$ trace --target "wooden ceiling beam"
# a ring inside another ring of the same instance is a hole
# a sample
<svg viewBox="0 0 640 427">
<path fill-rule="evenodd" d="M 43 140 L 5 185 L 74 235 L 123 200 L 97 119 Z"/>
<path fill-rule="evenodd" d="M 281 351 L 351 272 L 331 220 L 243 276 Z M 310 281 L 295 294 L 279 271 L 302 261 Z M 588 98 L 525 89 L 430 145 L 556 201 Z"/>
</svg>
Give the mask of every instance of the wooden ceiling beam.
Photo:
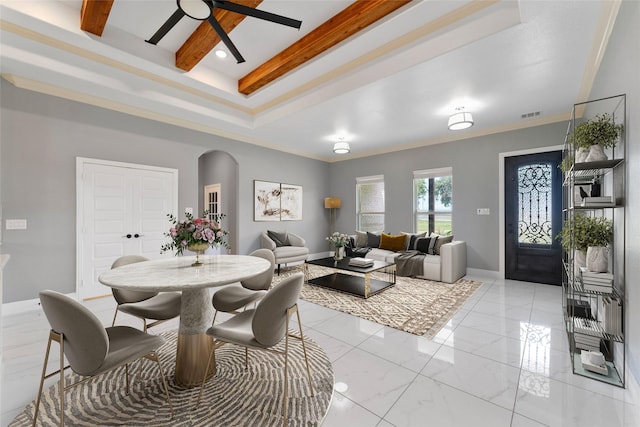
<svg viewBox="0 0 640 427">
<path fill-rule="evenodd" d="M 240 79 L 238 83 L 238 91 L 245 95 L 249 95 L 329 49 L 382 18 L 410 2 L 412 0 L 357 0 L 339 13 L 326 21 L 301 39 L 287 48 Z"/>
<path fill-rule="evenodd" d="M 203 21 L 193 33 L 179 49 L 176 53 L 175 63 L 176 67 L 188 72 L 203 59 L 221 40 L 207 21 Z M 229 33 L 241 22 L 247 17 L 247 16 L 216 8 L 214 10 L 214 16 L 220 23 L 225 32 Z M 234 0 L 235 3 L 254 8 L 260 4 L 263 0 Z"/>
<path fill-rule="evenodd" d="M 81 29 L 90 33 L 101 36 L 103 32 L 114 1 L 115 0 L 83 0 L 81 10 Z"/>
</svg>

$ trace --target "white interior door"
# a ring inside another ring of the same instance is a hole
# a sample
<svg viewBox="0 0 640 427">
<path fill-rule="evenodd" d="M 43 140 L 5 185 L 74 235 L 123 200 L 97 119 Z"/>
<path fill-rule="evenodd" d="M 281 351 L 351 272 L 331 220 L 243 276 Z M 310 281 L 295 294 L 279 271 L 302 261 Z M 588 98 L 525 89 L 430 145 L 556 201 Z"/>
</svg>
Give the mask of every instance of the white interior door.
<svg viewBox="0 0 640 427">
<path fill-rule="evenodd" d="M 98 282 L 97 277 L 103 272 L 109 269 L 115 259 L 124 255 L 141 255 L 153 259 L 173 254 L 160 255 L 160 247 L 165 239 L 164 234 L 169 228 L 167 214 L 177 214 L 177 170 L 149 167 L 111 162 L 103 162 L 90 159 L 78 159 L 78 274 L 77 293 L 82 300 L 111 294 L 111 290 Z"/>
<path fill-rule="evenodd" d="M 209 219 L 213 219 L 214 216 L 222 212 L 221 203 L 221 184 L 212 184 L 205 186 L 204 191 L 204 207 L 205 211 L 209 212 Z M 211 254 L 218 254 L 222 253 L 220 247 L 212 248 L 211 247 L 207 249 L 206 253 Z"/>
</svg>

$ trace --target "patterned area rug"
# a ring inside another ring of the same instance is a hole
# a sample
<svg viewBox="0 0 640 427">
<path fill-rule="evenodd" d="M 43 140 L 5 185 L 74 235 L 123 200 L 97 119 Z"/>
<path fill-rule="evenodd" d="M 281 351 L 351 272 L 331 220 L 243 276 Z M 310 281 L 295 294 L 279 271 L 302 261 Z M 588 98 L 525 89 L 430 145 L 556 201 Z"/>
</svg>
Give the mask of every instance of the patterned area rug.
<svg viewBox="0 0 640 427">
<path fill-rule="evenodd" d="M 176 331 L 161 334 L 167 340 L 159 352 L 163 368 L 167 375 L 169 391 L 174 408 L 174 418 L 170 419 L 170 412 L 155 363 L 144 360 L 135 364 L 131 374 L 141 369 L 140 381 L 133 381 L 130 393 L 126 394 L 124 367 L 65 391 L 65 425 L 76 426 L 282 426 L 283 356 L 263 351 L 249 351 L 249 370 L 244 370 L 244 349 L 228 344 L 216 350 L 217 374 L 206 383 L 199 409 L 195 407 L 199 388 L 182 388 L 174 384 Z M 325 352 L 312 340 L 305 338 L 315 394 L 311 395 L 308 384 L 301 343 L 296 338 L 290 341 L 289 366 L 289 393 L 288 426 L 317 426 L 321 424 L 330 404 L 334 380 L 332 366 Z M 37 425 L 59 426 L 58 382 L 44 391 Z M 31 426 L 35 404 L 34 400 L 8 425 L 13 426 Z M 79 378 L 76 374 L 67 375 L 67 384 Z"/>
<path fill-rule="evenodd" d="M 430 338 L 436 334 L 483 283 L 476 281 L 461 279 L 452 284 L 421 279 L 398 276 L 394 287 L 389 288 L 378 294 L 366 299 L 314 285 L 305 284 L 300 297 L 304 300 L 388 326 L 418 335 L 423 335 Z M 332 273 L 333 269 L 308 264 L 310 279 Z M 302 271 L 302 267 L 292 267 L 282 271 L 279 276 L 274 276 L 274 284 L 294 273 Z M 372 274 L 372 278 L 387 280 L 386 273 Z M 342 270 L 341 273 L 351 274 Z"/>
</svg>

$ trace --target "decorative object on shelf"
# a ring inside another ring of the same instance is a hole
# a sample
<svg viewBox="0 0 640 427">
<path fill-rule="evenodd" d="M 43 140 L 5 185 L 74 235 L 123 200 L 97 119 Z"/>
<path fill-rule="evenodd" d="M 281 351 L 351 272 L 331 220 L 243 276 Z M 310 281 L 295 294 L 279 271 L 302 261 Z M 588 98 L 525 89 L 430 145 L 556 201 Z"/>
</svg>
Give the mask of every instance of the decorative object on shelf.
<svg viewBox="0 0 640 427">
<path fill-rule="evenodd" d="M 597 351 L 589 351 L 583 350 L 580 355 L 582 367 L 586 370 L 597 373 L 603 375 L 608 375 L 608 368 L 606 364 L 604 356 L 601 352 Z"/>
<path fill-rule="evenodd" d="M 175 255 L 182 255 L 185 248 L 196 253 L 196 261 L 191 266 L 198 266 L 202 265 L 198 257 L 209 247 L 223 246 L 228 249 L 229 247 L 226 241 L 226 237 L 228 233 L 221 225 L 221 220 L 227 215 L 223 214 L 211 214 L 206 210 L 200 218 L 194 218 L 192 214 L 185 211 L 186 221 L 178 221 L 177 217 L 167 213 L 169 220 L 173 225 L 165 235 L 171 239 L 171 241 L 161 246 L 161 253 L 171 250 L 175 251 Z"/>
<path fill-rule="evenodd" d="M 608 248 L 603 246 L 591 246 L 587 248 L 586 259 L 586 267 L 589 271 L 602 273 L 603 272 L 607 272 L 608 266 Z"/>
<path fill-rule="evenodd" d="M 568 153 L 570 154 L 565 155 L 562 160 L 559 166 L 559 167 L 564 174 L 566 174 L 570 171 L 574 164 L 574 157 L 573 153 Z M 577 155 L 575 158 L 576 162 L 577 160 Z"/>
<path fill-rule="evenodd" d="M 464 107 L 457 107 L 454 114 L 449 117 L 448 124 L 448 130 L 461 130 L 466 129 L 474 125 L 474 121 L 471 113 L 464 111 Z"/>
<path fill-rule="evenodd" d="M 585 149 L 590 150 L 584 161 L 589 162 L 607 160 L 607 156 L 604 152 L 604 148 L 611 148 L 615 146 L 620 135 L 624 128 L 622 124 L 615 124 L 612 115 L 606 113 L 597 115 L 593 118 L 582 122 L 576 126 L 574 131 L 570 137 L 575 146 L 576 150 Z M 576 162 L 580 162 L 577 160 L 578 155 L 576 151 Z"/>
<path fill-rule="evenodd" d="M 341 206 L 341 199 L 337 197 L 328 197 L 324 199 L 324 208 L 329 210 L 329 232 L 330 234 L 334 232 L 336 219 L 336 209 L 339 209 Z"/>
<path fill-rule="evenodd" d="M 344 256 L 344 247 L 349 243 L 349 237 L 345 234 L 340 233 L 335 231 L 334 233 L 325 238 L 335 250 L 334 253 L 334 260 L 337 261 L 342 260 Z"/>
<path fill-rule="evenodd" d="M 590 197 L 600 197 L 601 195 L 601 188 L 600 179 L 597 177 L 595 177 L 592 182 L 591 186 Z"/>
<path fill-rule="evenodd" d="M 589 247 L 606 246 L 610 243 L 613 237 L 612 222 L 606 218 L 602 217 L 590 217 L 583 214 L 576 214 L 571 221 L 565 221 L 563 228 L 556 238 L 559 238 L 565 251 L 570 252 L 574 250 L 579 251 L 586 252 Z M 574 257 L 574 271 L 575 277 L 578 277 L 579 268 L 585 266 L 587 261 L 583 264 L 576 253 Z"/>
<path fill-rule="evenodd" d="M 254 180 L 254 221 L 302 221 L 303 195 L 302 186 L 298 185 L 264 181 Z"/>
<path fill-rule="evenodd" d="M 575 163 L 581 163 L 585 162 L 587 157 L 589 154 L 589 148 L 584 147 L 580 147 L 576 150 L 575 159 Z"/>
</svg>

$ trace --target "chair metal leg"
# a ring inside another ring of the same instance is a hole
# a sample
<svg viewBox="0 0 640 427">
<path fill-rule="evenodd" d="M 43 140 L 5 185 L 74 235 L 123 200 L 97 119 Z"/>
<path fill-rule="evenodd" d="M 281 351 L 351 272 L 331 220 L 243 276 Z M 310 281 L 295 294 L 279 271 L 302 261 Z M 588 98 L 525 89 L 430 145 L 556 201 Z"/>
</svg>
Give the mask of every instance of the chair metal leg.
<svg viewBox="0 0 640 427">
<path fill-rule="evenodd" d="M 46 374 L 46 369 L 47 367 L 51 344 L 52 340 L 50 335 L 48 342 L 44 360 L 42 372 L 36 404 L 34 414 L 33 422 L 32 426 L 35 427 L 38 415 L 39 409 L 39 405 L 41 401 L 41 397 Z"/>
<path fill-rule="evenodd" d="M 304 337 L 302 329 L 302 325 L 300 317 L 299 310 L 296 304 L 296 312 L 299 329 L 300 337 L 302 344 L 306 367 L 307 371 L 309 384 L 312 396 L 314 396 L 314 391 L 309 365 L 307 353 Z"/>
<path fill-rule="evenodd" d="M 248 347 L 245 347 L 245 371 L 249 370 L 248 369 Z"/>
<path fill-rule="evenodd" d="M 126 394 L 128 395 L 130 390 L 129 373 L 129 364 L 125 364 L 125 370 L 126 388 Z"/>
<path fill-rule="evenodd" d="M 212 322 L 212 326 L 214 326 L 216 317 L 217 316 L 218 310 L 215 310 Z"/>
<path fill-rule="evenodd" d="M 60 370 L 59 391 L 60 397 L 59 395 L 60 403 L 60 427 L 64 427 L 64 392 L 65 388 L 64 371 L 64 336 L 60 333 L 60 340 L 59 344 L 60 350 Z"/>
<path fill-rule="evenodd" d="M 172 402 L 169 395 L 168 388 L 164 373 L 158 354 L 154 352 L 149 355 L 145 356 L 150 360 L 154 361 L 157 363 L 160 374 L 162 381 L 165 393 L 170 409 L 170 419 L 172 419 L 174 415 L 174 411 L 173 407 Z"/>
<path fill-rule="evenodd" d="M 116 307 L 112 323 L 112 328 L 115 324 L 115 322 L 118 312 L 118 306 L 116 306 Z"/>
<path fill-rule="evenodd" d="M 285 333 L 285 351 L 284 355 L 285 359 L 284 368 L 284 375 L 283 398 L 283 427 L 286 427 L 287 421 L 287 409 L 288 403 L 287 399 L 288 391 L 288 352 L 289 336 L 288 332 L 289 322 L 289 316 L 287 316 L 286 321 L 286 329 L 287 333 Z"/>
<path fill-rule="evenodd" d="M 214 340 L 210 355 L 207 364 L 206 368 L 204 372 L 203 379 L 199 393 L 196 405 L 196 408 L 198 408 L 200 402 L 207 376 L 207 371 L 208 373 L 211 363 L 213 359 L 215 364 L 215 350 L 216 346 L 215 344 L 215 340 Z"/>
<path fill-rule="evenodd" d="M 280 264 L 278 264 L 277 273 L 279 276 L 280 274 Z"/>
</svg>

